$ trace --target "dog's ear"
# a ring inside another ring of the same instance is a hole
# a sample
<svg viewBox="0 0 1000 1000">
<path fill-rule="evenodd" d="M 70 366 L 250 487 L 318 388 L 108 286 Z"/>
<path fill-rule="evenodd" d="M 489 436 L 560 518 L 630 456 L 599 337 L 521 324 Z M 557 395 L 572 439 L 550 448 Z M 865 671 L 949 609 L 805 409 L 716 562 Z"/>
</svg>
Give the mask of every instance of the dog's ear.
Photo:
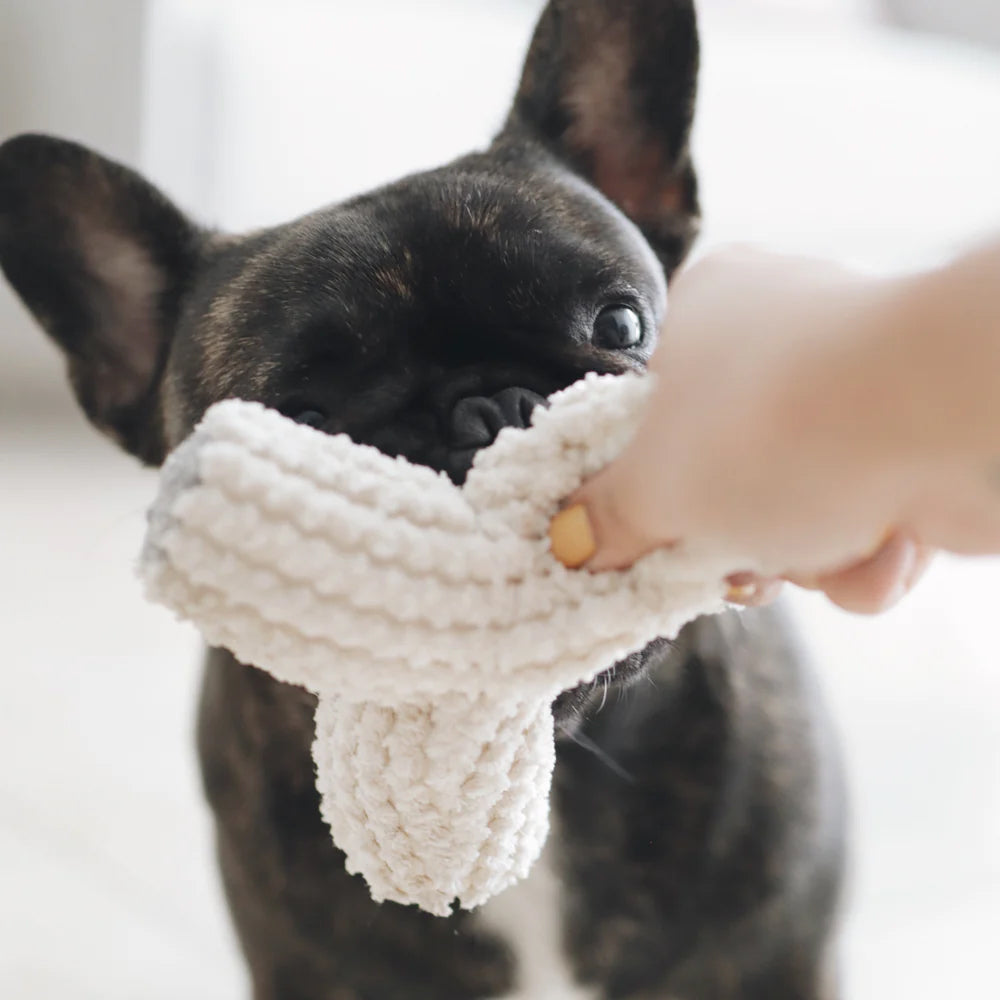
<svg viewBox="0 0 1000 1000">
<path fill-rule="evenodd" d="M 697 20 L 692 0 L 550 0 L 536 29 L 508 124 L 500 137 L 526 135 L 539 141 L 609 198 L 639 226 L 670 274 L 681 262 L 698 230 L 699 212 L 696 178 L 690 157 L 689 142 L 696 97 L 699 56 Z"/>
<path fill-rule="evenodd" d="M 160 424 L 159 385 L 183 290 L 192 277 L 199 256 L 200 234 L 173 205 L 137 174 L 74 143 L 39 135 L 22 135 L 0 146 L 0 265 L 16 292 L 67 356 L 70 377 L 79 402 L 92 422 L 145 462 L 159 463 L 165 448 Z"/>
</svg>

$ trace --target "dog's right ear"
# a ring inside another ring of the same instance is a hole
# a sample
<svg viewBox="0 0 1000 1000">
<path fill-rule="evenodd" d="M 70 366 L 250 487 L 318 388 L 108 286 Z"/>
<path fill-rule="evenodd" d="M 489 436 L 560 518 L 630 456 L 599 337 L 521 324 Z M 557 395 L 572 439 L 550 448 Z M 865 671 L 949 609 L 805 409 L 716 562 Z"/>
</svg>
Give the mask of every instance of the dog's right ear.
<svg viewBox="0 0 1000 1000">
<path fill-rule="evenodd" d="M 699 36 L 693 0 L 549 0 L 536 29 L 510 117 L 497 142 L 525 140 L 540 143 L 570 169 L 602 192 L 639 226 L 670 276 L 686 254 L 697 231 L 700 214 L 695 173 L 689 151 L 699 68 Z"/>
<path fill-rule="evenodd" d="M 202 238 L 198 230 L 153 187 L 132 171 L 74 143 L 39 135 L 22 135 L 0 145 L 0 265 L 16 292 L 67 356 L 70 377 L 79 402 L 92 422 L 145 462 L 158 464 L 165 452 L 160 416 L 159 385 L 182 295 L 197 266 Z"/>
</svg>

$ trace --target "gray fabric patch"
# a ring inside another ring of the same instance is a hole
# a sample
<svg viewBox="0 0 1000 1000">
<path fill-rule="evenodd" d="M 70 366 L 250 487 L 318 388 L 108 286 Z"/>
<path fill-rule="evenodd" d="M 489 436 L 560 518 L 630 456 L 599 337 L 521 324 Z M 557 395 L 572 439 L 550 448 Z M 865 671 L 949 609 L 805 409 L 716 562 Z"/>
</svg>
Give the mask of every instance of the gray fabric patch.
<svg viewBox="0 0 1000 1000">
<path fill-rule="evenodd" d="M 160 543 L 170 529 L 177 523 L 173 513 L 175 502 L 182 494 L 200 483 L 199 454 L 202 447 L 212 436 L 199 428 L 170 454 L 161 469 L 159 490 L 156 499 L 146 514 L 148 527 L 138 566 L 140 575 L 147 578 L 161 568 L 166 558 Z"/>
</svg>

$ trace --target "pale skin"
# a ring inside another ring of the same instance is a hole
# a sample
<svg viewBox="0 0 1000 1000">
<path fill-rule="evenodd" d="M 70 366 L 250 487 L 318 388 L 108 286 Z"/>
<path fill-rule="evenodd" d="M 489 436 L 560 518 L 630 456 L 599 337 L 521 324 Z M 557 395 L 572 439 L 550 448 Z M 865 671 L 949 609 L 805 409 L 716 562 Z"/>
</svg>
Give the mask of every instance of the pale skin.
<svg viewBox="0 0 1000 1000">
<path fill-rule="evenodd" d="M 1000 553 L 1000 240 L 932 272 L 888 279 L 860 276 L 828 262 L 797 259 L 742 247 L 716 252 L 676 277 L 661 340 L 650 364 L 658 383 L 641 428 L 622 456 L 578 490 L 553 524 L 553 552 L 565 562 L 595 571 L 625 567 L 653 548 L 706 540 L 744 555 L 746 565 L 731 578 L 733 600 L 747 604 L 770 600 L 785 579 L 823 592 L 850 611 L 877 612 L 895 603 L 915 584 L 935 548 L 966 554 Z"/>
</svg>

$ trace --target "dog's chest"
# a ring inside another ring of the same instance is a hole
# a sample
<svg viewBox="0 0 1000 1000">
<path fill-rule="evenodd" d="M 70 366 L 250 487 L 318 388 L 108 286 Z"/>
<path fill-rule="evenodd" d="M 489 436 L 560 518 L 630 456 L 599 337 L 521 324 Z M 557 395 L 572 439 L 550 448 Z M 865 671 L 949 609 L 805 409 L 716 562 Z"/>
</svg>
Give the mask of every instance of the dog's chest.
<svg viewBox="0 0 1000 1000">
<path fill-rule="evenodd" d="M 597 993 L 581 986 L 575 980 L 564 949 L 560 905 L 561 885 L 551 862 L 550 848 L 546 848 L 527 879 L 513 886 L 491 900 L 477 912 L 477 923 L 502 939 L 510 948 L 516 958 L 517 988 L 501 1000 L 597 1000 Z"/>
</svg>

